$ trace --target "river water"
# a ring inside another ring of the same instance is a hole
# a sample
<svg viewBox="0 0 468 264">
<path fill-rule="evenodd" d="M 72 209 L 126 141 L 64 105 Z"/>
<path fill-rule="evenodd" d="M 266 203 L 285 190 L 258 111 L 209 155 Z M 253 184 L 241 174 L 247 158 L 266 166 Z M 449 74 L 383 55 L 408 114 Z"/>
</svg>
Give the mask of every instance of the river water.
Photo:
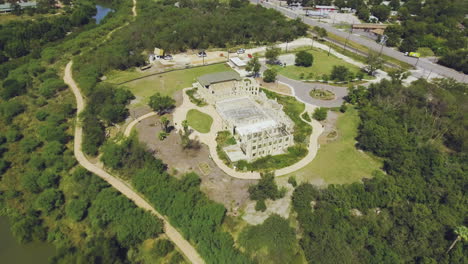
<svg viewBox="0 0 468 264">
<path fill-rule="evenodd" d="M 96 5 L 96 8 L 97 12 L 95 16 L 93 18 L 97 19 L 96 20 L 96 24 L 100 24 L 101 20 L 105 18 L 104 17 L 110 12 L 114 10 L 113 9 L 99 5 Z"/>
<path fill-rule="evenodd" d="M 55 252 L 53 245 L 42 242 L 35 242 L 24 244 L 19 244 L 15 239 L 12 234 L 10 230 L 10 224 L 7 217 L 3 216 L 0 216 L 0 263 L 11 264 L 47 264 L 49 258 L 53 256 Z"/>
</svg>

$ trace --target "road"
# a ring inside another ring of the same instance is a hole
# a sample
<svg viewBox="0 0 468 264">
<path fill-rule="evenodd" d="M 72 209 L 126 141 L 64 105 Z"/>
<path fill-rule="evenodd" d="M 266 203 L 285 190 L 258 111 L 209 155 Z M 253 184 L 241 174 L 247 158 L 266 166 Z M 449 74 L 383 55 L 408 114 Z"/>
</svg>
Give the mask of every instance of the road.
<svg viewBox="0 0 468 264">
<path fill-rule="evenodd" d="M 295 18 L 300 17 L 303 21 L 305 23 L 311 26 L 319 26 L 326 29 L 327 31 L 344 38 L 349 38 L 349 40 L 369 48 L 375 51 L 380 51 L 381 45 L 373 41 L 341 31 L 329 24 L 320 22 L 300 15 L 291 10 L 266 2 L 260 3 L 256 0 L 249 0 L 254 4 L 259 4 L 267 8 L 272 8 L 277 10 L 290 18 Z M 448 78 L 452 78 L 461 82 L 468 82 L 467 75 L 446 67 L 431 62 L 423 58 L 419 59 L 406 56 L 400 52 L 388 47 L 383 47 L 382 53 L 396 59 L 413 65 L 417 64 L 417 68 L 420 68 L 428 72 L 432 72 Z"/>
</svg>

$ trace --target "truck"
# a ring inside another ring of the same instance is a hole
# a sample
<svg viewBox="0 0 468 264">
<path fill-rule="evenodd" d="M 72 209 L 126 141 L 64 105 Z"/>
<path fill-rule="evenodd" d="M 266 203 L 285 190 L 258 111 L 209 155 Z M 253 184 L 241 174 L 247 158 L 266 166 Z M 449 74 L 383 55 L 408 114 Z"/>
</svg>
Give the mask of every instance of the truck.
<svg viewBox="0 0 468 264">
<path fill-rule="evenodd" d="M 405 55 L 406 56 L 418 58 L 420 57 L 420 53 L 414 52 L 406 52 L 404 53 Z"/>
</svg>

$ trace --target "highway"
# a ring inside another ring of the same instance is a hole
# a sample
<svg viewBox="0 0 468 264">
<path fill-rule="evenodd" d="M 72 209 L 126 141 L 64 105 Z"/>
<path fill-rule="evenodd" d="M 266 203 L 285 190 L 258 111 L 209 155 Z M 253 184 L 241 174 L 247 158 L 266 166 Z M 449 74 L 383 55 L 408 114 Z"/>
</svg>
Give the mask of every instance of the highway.
<svg viewBox="0 0 468 264">
<path fill-rule="evenodd" d="M 347 38 L 351 41 L 367 47 L 375 51 L 380 51 L 381 45 L 372 40 L 369 40 L 337 29 L 329 24 L 320 22 L 298 14 L 291 10 L 284 7 L 280 7 L 271 3 L 267 2 L 262 3 L 256 0 L 249 0 L 254 4 L 259 4 L 267 8 L 272 8 L 277 10 L 290 18 L 295 18 L 300 17 L 304 23 L 313 26 L 319 26 L 334 34 L 343 38 Z M 443 76 L 448 78 L 452 78 L 458 81 L 468 83 L 468 79 L 467 75 L 449 68 L 429 61 L 429 60 L 422 58 L 419 59 L 406 56 L 403 53 L 388 47 L 383 47 L 382 53 L 386 55 L 407 63 L 413 65 L 417 64 L 417 68 Z"/>
</svg>

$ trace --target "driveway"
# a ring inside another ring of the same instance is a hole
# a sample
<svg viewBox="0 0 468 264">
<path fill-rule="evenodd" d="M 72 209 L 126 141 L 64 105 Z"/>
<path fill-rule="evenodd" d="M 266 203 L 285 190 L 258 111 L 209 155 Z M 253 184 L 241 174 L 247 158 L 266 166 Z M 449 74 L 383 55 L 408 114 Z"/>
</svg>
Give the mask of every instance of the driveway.
<svg viewBox="0 0 468 264">
<path fill-rule="evenodd" d="M 348 94 L 347 87 L 341 87 L 324 84 L 318 83 L 307 83 L 300 81 L 290 79 L 285 77 L 279 74 L 277 80 L 282 83 L 286 84 L 291 87 L 296 98 L 302 102 L 310 104 L 321 107 L 337 107 L 341 106 L 344 101 L 344 97 Z M 321 100 L 312 98 L 309 94 L 312 89 L 322 89 L 332 91 L 335 95 L 335 100 Z"/>
</svg>

